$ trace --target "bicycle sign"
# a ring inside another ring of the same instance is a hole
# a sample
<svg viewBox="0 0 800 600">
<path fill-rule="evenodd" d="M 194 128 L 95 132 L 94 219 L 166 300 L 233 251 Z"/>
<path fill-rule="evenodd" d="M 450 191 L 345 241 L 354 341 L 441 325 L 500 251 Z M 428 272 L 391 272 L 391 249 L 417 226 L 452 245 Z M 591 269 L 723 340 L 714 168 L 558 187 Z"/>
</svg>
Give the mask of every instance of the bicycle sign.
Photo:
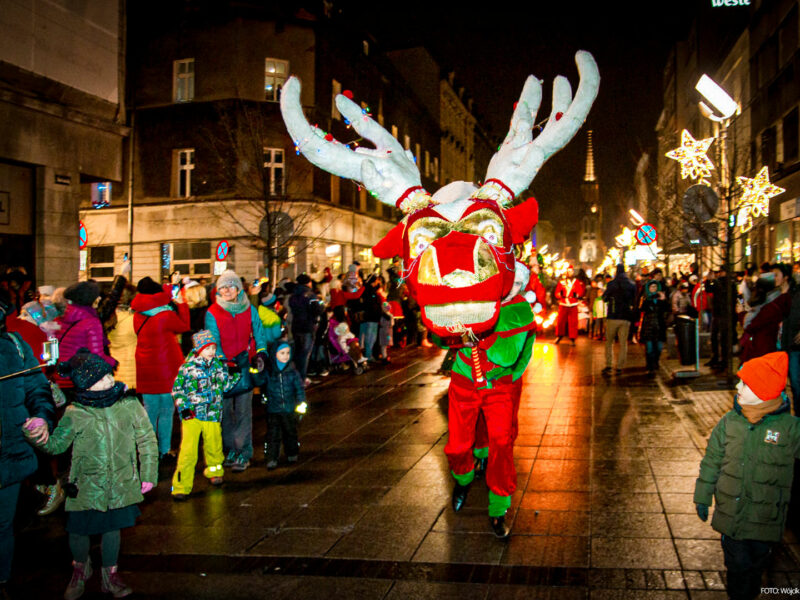
<svg viewBox="0 0 800 600">
<path fill-rule="evenodd" d="M 657 240 L 657 232 L 655 227 L 649 223 L 643 223 L 637 230 L 635 236 L 638 243 L 644 245 L 649 245 L 653 243 Z"/>
</svg>

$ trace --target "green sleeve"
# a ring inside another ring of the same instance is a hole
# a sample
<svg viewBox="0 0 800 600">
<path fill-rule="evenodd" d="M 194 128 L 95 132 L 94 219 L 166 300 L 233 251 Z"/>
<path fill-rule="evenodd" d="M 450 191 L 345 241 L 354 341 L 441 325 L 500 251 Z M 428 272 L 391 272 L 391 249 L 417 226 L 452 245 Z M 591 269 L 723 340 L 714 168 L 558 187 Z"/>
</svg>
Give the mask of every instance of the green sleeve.
<svg viewBox="0 0 800 600">
<path fill-rule="evenodd" d="M 50 435 L 47 442 L 37 447 L 49 454 L 60 454 L 66 451 L 73 442 L 78 432 L 78 425 L 80 421 L 80 409 L 73 406 L 68 406 L 63 416 L 55 429 Z"/>
<path fill-rule="evenodd" d="M 133 415 L 132 420 L 139 459 L 140 473 L 140 481 L 158 484 L 158 449 L 157 440 L 150 421 L 142 405 L 136 400 L 132 400 L 131 403 Z"/>
<path fill-rule="evenodd" d="M 498 337 L 492 345 L 486 350 L 487 358 L 493 363 L 499 366 L 506 367 L 510 367 L 516 363 L 524 347 L 527 337 L 527 332 L 523 332 L 507 337 Z"/>
<path fill-rule="evenodd" d="M 694 502 L 700 504 L 711 505 L 717 481 L 719 477 L 725 450 L 727 416 L 726 414 L 714 428 L 709 439 L 705 455 L 700 464 L 700 472 L 696 483 L 694 495 Z"/>
</svg>

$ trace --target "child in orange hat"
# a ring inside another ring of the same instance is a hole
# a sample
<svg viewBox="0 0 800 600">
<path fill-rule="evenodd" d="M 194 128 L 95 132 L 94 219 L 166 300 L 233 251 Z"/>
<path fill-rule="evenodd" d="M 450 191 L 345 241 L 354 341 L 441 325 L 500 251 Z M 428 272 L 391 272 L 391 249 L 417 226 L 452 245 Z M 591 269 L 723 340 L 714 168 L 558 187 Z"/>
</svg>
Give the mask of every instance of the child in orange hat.
<svg viewBox="0 0 800 600">
<path fill-rule="evenodd" d="M 794 471 L 794 458 L 800 458 L 800 419 L 791 415 L 789 401 L 785 393 L 788 371 L 788 355 L 784 352 L 773 352 L 745 362 L 740 370 L 733 410 L 726 413 L 712 431 L 696 484 L 694 496 L 698 516 L 706 522 L 713 495 L 715 507 L 711 526 L 720 533 L 727 571 L 727 587 L 729 596 L 734 599 L 754 599 L 760 594 L 761 576 L 770 556 L 773 543 L 781 540 L 785 524 Z"/>
</svg>

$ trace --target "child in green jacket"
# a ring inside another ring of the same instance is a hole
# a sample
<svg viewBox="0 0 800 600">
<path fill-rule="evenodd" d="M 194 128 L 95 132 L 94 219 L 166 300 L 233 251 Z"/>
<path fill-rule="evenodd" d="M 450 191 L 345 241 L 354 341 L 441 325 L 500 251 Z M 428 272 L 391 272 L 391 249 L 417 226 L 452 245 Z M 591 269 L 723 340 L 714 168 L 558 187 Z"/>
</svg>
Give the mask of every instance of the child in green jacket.
<svg viewBox="0 0 800 600">
<path fill-rule="evenodd" d="M 213 336 L 209 330 L 201 330 L 193 335 L 193 348 L 180 368 L 173 386 L 173 398 L 182 422 L 182 438 L 177 464 L 172 483 L 172 496 L 174 500 L 185 500 L 192 490 L 200 437 L 202 436 L 206 467 L 203 473 L 212 485 L 221 485 L 223 481 L 223 452 L 221 426 L 223 392 L 234 388 L 242 373 L 229 374 L 228 369 L 216 355 L 217 347 Z"/>
<path fill-rule="evenodd" d="M 781 540 L 785 524 L 796 458 L 800 458 L 800 419 L 791 415 L 788 399 L 784 393 L 788 371 L 788 355 L 784 352 L 775 352 L 745 362 L 738 374 L 740 380 L 733 410 L 726 413 L 712 431 L 696 484 L 694 496 L 698 516 L 706 522 L 713 495 L 716 504 L 711 526 L 723 535 L 721 540 L 727 571 L 727 590 L 732 599 L 755 599 L 760 593 L 762 573 L 770 556 L 772 544 Z"/>
<path fill-rule="evenodd" d="M 70 548 L 73 555 L 73 574 L 63 598 L 73 600 L 83 595 L 86 581 L 93 575 L 89 552 L 91 535 L 101 534 L 102 575 L 101 590 L 118 598 L 131 594 L 132 590 L 120 579 L 117 569 L 121 529 L 133 526 L 140 512 L 137 505 L 157 483 L 158 449 L 155 435 L 146 412 L 136 397 L 127 395 L 125 384 L 114 381 L 111 364 L 82 347 L 71 359 L 58 365 L 59 375 L 72 379 L 76 392 L 75 401 L 68 407 L 53 433 L 46 440 L 34 439 L 35 424 L 29 419 L 22 427 L 31 442 L 49 454 L 60 454 L 73 447 L 69 482 L 64 487 L 68 497 L 65 504 Z"/>
</svg>

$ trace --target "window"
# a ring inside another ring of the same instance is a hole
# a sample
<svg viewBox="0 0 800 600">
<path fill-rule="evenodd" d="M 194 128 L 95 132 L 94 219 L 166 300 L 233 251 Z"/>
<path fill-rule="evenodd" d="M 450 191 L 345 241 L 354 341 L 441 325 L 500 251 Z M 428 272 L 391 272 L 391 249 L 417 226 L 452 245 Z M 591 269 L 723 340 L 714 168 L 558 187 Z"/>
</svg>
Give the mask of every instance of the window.
<svg viewBox="0 0 800 600">
<path fill-rule="evenodd" d="M 361 205 L 365 207 L 365 211 L 369 213 L 373 213 L 377 212 L 377 201 L 375 197 L 367 192 L 365 188 L 361 188 L 360 192 L 360 197 L 364 200 Z"/>
<path fill-rule="evenodd" d="M 111 205 L 111 196 L 112 186 L 111 182 L 102 182 L 100 183 L 95 183 L 91 184 L 91 200 L 93 208 L 99 209 Z"/>
<path fill-rule="evenodd" d="M 183 275 L 210 275 L 211 271 L 211 246 L 210 242 L 181 242 L 172 244 L 172 254 L 171 267 L 172 271 L 178 271 Z"/>
<path fill-rule="evenodd" d="M 334 79 L 332 81 L 332 105 L 331 112 L 332 118 L 337 120 L 341 120 L 341 115 L 336 104 L 336 99 L 337 95 L 342 94 L 341 83 Z"/>
<path fill-rule="evenodd" d="M 419 165 L 421 161 L 421 146 L 418 142 L 415 145 L 415 160 L 417 165 Z"/>
<path fill-rule="evenodd" d="M 410 150 L 411 148 L 411 139 L 409 135 L 404 135 L 404 149 L 406 150 Z"/>
<path fill-rule="evenodd" d="M 761 149 L 762 165 L 768 166 L 770 171 L 775 171 L 776 153 L 776 132 L 774 127 L 762 131 L 761 140 Z"/>
<path fill-rule="evenodd" d="M 798 136 L 800 124 L 798 117 L 798 107 L 795 107 L 784 117 L 782 125 L 783 133 L 783 157 L 785 162 L 795 161 L 798 157 Z"/>
<path fill-rule="evenodd" d="M 265 99 L 268 101 L 279 101 L 280 95 L 280 91 L 287 78 L 288 70 L 288 61 L 271 58 L 265 59 Z"/>
<path fill-rule="evenodd" d="M 107 246 L 103 247 L 93 247 L 89 248 L 88 258 L 89 262 L 89 277 L 100 281 L 113 279 L 114 275 L 114 246 Z"/>
<path fill-rule="evenodd" d="M 364 55 L 367 56 L 369 55 L 369 43 L 367 40 L 363 40 L 362 43 L 362 50 Z"/>
<path fill-rule="evenodd" d="M 266 171 L 270 195 L 285 195 L 285 178 L 284 153 L 283 149 L 277 148 L 264 148 L 264 162 L 263 166 Z"/>
<path fill-rule="evenodd" d="M 430 154 L 428 150 L 426 150 L 425 153 L 425 176 L 430 178 L 431 174 L 431 168 Z"/>
<path fill-rule="evenodd" d="M 789 61 L 794 54 L 798 46 L 798 10 L 796 4 L 779 28 L 780 65 L 783 65 Z"/>
<path fill-rule="evenodd" d="M 399 138 L 399 131 L 397 126 L 396 125 L 392 125 L 391 128 L 391 133 L 394 138 L 397 139 Z"/>
<path fill-rule="evenodd" d="M 186 149 L 178 149 L 173 152 L 174 171 L 173 196 L 184 198 L 192 196 L 191 186 L 192 172 L 195 166 L 194 153 L 194 148 L 188 148 Z"/>
<path fill-rule="evenodd" d="M 433 177 L 434 181 L 438 182 L 439 180 L 439 161 L 438 157 L 434 157 L 433 160 Z"/>
<path fill-rule="evenodd" d="M 340 192 L 340 178 L 335 175 L 330 175 L 330 199 L 332 203 L 339 204 L 341 195 Z"/>
<path fill-rule="evenodd" d="M 191 102 L 194 98 L 194 57 L 188 59 L 176 60 L 173 67 L 174 73 L 173 82 L 174 80 L 174 89 L 173 96 L 174 102 Z"/>
</svg>

